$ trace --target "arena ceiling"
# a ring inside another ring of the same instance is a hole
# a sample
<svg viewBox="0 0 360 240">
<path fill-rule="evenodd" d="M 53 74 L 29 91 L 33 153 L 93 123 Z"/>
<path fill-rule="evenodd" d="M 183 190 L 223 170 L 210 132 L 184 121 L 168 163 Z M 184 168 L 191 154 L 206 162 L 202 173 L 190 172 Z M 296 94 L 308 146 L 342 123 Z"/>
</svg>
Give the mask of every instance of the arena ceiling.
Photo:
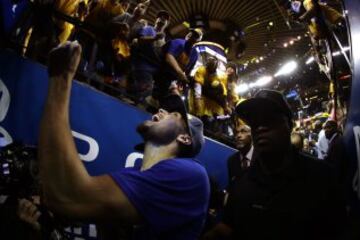
<svg viewBox="0 0 360 240">
<path fill-rule="evenodd" d="M 238 62 L 240 71 L 240 78 L 242 82 L 250 83 L 262 76 L 267 75 L 273 76 L 284 64 L 291 60 L 297 61 L 299 67 L 292 75 L 276 79 L 269 87 L 280 90 L 286 93 L 295 89 L 307 100 L 303 103 L 311 105 L 314 101 L 320 102 L 327 97 L 329 89 L 329 82 L 325 75 L 320 73 L 316 63 L 306 64 L 310 56 L 311 45 L 306 26 L 301 24 L 289 21 L 285 9 L 290 0 L 151 0 L 151 4 L 147 14 L 147 19 L 150 23 L 154 22 L 158 10 L 167 10 L 171 16 L 169 32 L 172 37 L 184 37 L 190 27 L 202 27 L 205 31 L 204 40 L 220 43 L 227 49 L 228 60 Z M 327 0 L 327 3 L 339 9 L 339 0 Z"/>
<path fill-rule="evenodd" d="M 205 40 L 209 40 L 220 43 L 227 48 L 228 58 L 242 64 L 244 75 L 258 72 L 259 74 L 272 73 L 278 69 L 280 64 L 292 58 L 303 58 L 310 49 L 310 42 L 305 30 L 304 26 L 291 24 L 287 23 L 286 13 L 284 14 L 284 0 L 152 0 L 148 13 L 148 19 L 151 23 L 154 21 L 157 11 L 163 9 L 168 11 L 172 17 L 170 28 L 170 33 L 174 36 L 185 36 L 187 27 L 196 27 L 200 26 L 205 28 Z M 283 44 L 287 44 L 286 48 Z"/>
</svg>

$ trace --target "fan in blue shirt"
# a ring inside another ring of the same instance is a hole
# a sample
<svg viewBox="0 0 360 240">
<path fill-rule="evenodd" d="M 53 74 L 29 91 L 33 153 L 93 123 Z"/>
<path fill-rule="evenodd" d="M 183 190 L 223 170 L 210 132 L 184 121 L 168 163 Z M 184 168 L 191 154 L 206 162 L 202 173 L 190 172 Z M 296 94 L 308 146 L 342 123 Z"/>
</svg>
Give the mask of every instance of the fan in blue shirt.
<svg viewBox="0 0 360 240">
<path fill-rule="evenodd" d="M 203 128 L 202 122 L 196 118 L 188 118 L 184 103 L 179 95 L 171 95 L 167 97 L 162 106 L 152 118 L 144 122 L 137 127 L 137 131 L 144 140 L 144 155 L 140 170 L 126 169 L 118 172 L 96 176 L 90 176 L 80 159 L 72 136 L 69 118 L 69 109 L 72 81 L 79 63 L 81 54 L 81 46 L 76 42 L 68 42 L 51 51 L 49 58 L 49 87 L 40 128 L 38 153 L 40 175 L 43 181 L 42 187 L 44 198 L 50 211 L 70 219 L 76 219 L 106 224 L 119 224 L 119 228 L 124 224 L 131 224 L 136 226 L 137 239 L 173 239 L 194 240 L 199 237 L 206 216 L 209 198 L 209 183 L 205 169 L 192 159 L 199 153 L 204 143 Z"/>
<path fill-rule="evenodd" d="M 205 170 L 201 165 L 192 159 L 182 158 L 175 158 L 159 162 L 151 168 L 145 171 L 134 168 L 127 168 L 115 173 L 110 174 L 139 213 L 144 219 L 136 229 L 135 234 L 135 239 L 197 239 L 203 226 L 206 214 L 207 208 L 206 198 L 209 194 L 208 181 Z"/>
</svg>

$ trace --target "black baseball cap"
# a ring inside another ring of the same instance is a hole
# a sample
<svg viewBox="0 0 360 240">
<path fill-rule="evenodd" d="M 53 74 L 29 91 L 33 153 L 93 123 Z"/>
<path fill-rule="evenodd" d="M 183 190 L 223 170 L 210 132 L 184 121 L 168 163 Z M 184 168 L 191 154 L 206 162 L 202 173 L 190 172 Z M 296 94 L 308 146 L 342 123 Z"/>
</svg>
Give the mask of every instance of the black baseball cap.
<svg viewBox="0 0 360 240">
<path fill-rule="evenodd" d="M 170 15 L 168 11 L 164 10 L 160 10 L 157 14 L 157 18 L 163 17 L 168 20 L 170 20 Z"/>
<path fill-rule="evenodd" d="M 171 94 L 166 97 L 161 101 L 160 108 L 161 108 L 169 112 L 179 112 L 184 120 L 187 127 L 188 132 L 192 140 L 191 151 L 188 153 L 189 157 L 195 157 L 201 150 L 205 142 L 203 132 L 203 125 L 202 121 L 198 118 L 194 116 L 187 114 L 187 110 L 184 102 L 180 96 L 175 94 Z"/>
<path fill-rule="evenodd" d="M 241 102 L 238 104 L 235 111 L 242 120 L 252 127 L 257 123 L 263 121 L 267 121 L 267 117 L 269 117 L 273 114 L 281 114 L 287 117 L 289 122 L 289 126 L 292 127 L 293 124 L 292 119 L 292 112 L 288 103 L 284 97 L 280 92 L 274 90 L 264 89 L 259 91 L 251 98 Z"/>
</svg>

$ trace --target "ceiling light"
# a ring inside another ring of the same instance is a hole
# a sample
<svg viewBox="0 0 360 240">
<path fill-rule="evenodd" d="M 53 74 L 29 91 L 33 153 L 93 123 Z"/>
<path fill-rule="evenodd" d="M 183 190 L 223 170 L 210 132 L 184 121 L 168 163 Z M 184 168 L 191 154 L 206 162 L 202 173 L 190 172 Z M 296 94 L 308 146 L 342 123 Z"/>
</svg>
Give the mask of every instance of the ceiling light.
<svg viewBox="0 0 360 240">
<path fill-rule="evenodd" d="M 291 73 L 297 68 L 298 64 L 294 61 L 290 61 L 288 62 L 280 68 L 278 72 L 274 75 L 276 77 L 284 75 L 287 75 Z"/>
<path fill-rule="evenodd" d="M 337 51 L 333 53 L 332 56 L 337 56 L 341 54 L 341 52 L 339 51 Z"/>
<path fill-rule="evenodd" d="M 294 43 L 294 41 L 292 40 L 288 43 L 291 45 L 295 44 Z"/>
<path fill-rule="evenodd" d="M 260 60 L 260 61 L 264 60 L 264 59 L 261 55 Z"/>
<path fill-rule="evenodd" d="M 249 85 L 245 83 L 244 83 L 242 84 L 241 84 L 235 87 L 235 92 L 238 94 L 243 93 L 249 90 Z"/>
<path fill-rule="evenodd" d="M 288 45 L 289 44 L 285 43 L 282 45 L 286 48 Z"/>
<path fill-rule="evenodd" d="M 252 88 L 256 86 L 256 83 L 250 83 L 249 86 L 249 88 Z"/>
<path fill-rule="evenodd" d="M 265 85 L 272 81 L 273 77 L 269 76 L 264 76 L 260 78 L 255 82 L 255 83 L 256 86 L 260 87 Z"/>
<path fill-rule="evenodd" d="M 312 56 L 308 58 L 306 62 L 306 65 L 308 65 L 314 61 L 316 59 Z"/>
<path fill-rule="evenodd" d="M 298 38 L 296 39 L 301 40 L 301 36 L 300 35 L 296 37 Z"/>
</svg>

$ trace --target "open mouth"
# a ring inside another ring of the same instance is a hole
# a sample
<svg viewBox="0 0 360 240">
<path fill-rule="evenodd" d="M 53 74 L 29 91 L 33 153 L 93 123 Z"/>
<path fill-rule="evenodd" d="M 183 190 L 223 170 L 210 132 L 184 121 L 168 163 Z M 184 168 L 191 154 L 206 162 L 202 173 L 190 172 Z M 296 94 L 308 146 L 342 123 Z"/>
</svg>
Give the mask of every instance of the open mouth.
<svg viewBox="0 0 360 240">
<path fill-rule="evenodd" d="M 160 121 L 160 117 L 157 115 L 153 115 L 152 117 L 152 121 L 155 122 L 159 122 Z"/>
</svg>

